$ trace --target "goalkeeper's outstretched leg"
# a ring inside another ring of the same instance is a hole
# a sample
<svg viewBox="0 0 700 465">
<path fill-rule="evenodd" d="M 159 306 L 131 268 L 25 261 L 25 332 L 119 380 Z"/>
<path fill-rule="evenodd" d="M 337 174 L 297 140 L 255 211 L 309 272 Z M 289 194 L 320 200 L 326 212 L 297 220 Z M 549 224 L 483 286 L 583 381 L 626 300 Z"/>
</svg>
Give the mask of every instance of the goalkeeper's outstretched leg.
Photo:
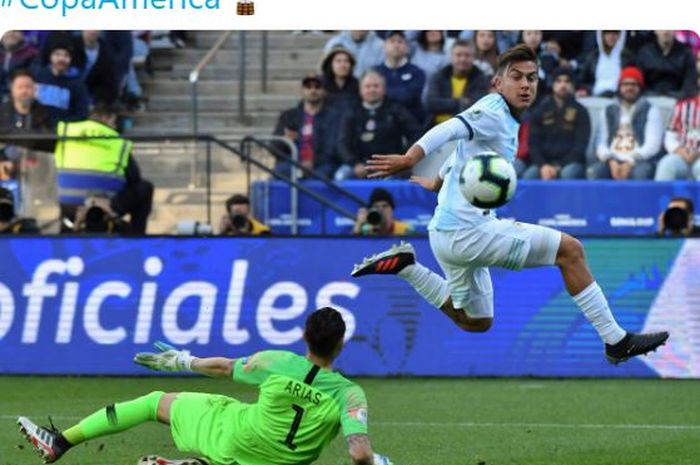
<svg viewBox="0 0 700 465">
<path fill-rule="evenodd" d="M 155 421 L 165 424 L 170 424 L 170 410 L 177 393 L 165 393 L 161 391 L 155 391 L 143 396 L 129 401 L 112 404 L 95 412 L 82 420 L 77 424 L 63 431 L 58 430 L 52 423 L 49 427 L 38 426 L 26 417 L 19 417 L 17 421 L 20 431 L 33 446 L 46 463 L 52 463 L 58 460 L 72 447 L 88 440 L 124 431 L 146 422 Z"/>
</svg>

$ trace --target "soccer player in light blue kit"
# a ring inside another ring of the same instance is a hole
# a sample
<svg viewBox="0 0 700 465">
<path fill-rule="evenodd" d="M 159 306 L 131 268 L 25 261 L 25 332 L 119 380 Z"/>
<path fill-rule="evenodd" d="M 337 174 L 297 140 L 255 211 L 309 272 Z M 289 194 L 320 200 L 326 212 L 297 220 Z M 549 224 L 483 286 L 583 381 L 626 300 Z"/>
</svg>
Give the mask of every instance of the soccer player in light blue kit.
<svg viewBox="0 0 700 465">
<path fill-rule="evenodd" d="M 475 332 L 486 332 L 493 323 L 493 290 L 488 267 L 495 266 L 516 270 L 553 265 L 559 267 L 568 292 L 603 340 L 608 361 L 617 364 L 635 356 L 655 350 L 667 340 L 669 333 L 637 334 L 624 331 L 614 319 L 605 296 L 589 270 L 581 243 L 572 236 L 546 227 L 497 219 L 491 211 L 480 209 L 467 202 L 459 188 L 459 176 L 467 160 L 474 155 L 493 151 L 513 161 L 517 150 L 519 117 L 535 100 L 538 81 L 537 56 L 526 45 L 517 45 L 499 56 L 498 68 L 493 83 L 497 92 L 485 96 L 467 110 L 431 129 L 404 154 L 374 155 L 366 164 L 371 177 L 385 177 L 413 167 L 424 157 L 450 141 L 459 140 L 454 152 L 440 169 L 439 177 L 433 180 L 418 179 L 418 183 L 438 193 L 438 205 L 428 229 L 431 248 L 447 279 L 441 277 L 416 261 L 414 249 L 410 244 L 404 243 L 366 259 L 354 267 L 352 275 L 357 277 L 369 274 L 396 274 L 407 281 L 427 301 L 438 308 L 463 330 Z"/>
</svg>

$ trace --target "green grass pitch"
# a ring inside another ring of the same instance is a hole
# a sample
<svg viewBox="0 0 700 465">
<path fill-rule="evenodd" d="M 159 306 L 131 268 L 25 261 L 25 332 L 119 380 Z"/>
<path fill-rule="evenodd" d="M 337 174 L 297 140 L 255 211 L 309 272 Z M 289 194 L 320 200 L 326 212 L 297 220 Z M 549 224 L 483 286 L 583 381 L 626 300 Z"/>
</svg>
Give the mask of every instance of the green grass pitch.
<svg viewBox="0 0 700 465">
<path fill-rule="evenodd" d="M 644 465 L 697 465 L 700 461 L 700 381 L 637 380 L 445 379 L 357 379 L 367 392 L 370 408 L 370 436 L 375 450 L 391 457 L 397 465 Z M 39 465 L 41 461 L 17 431 L 14 418 L 20 414 L 44 424 L 49 413 L 60 428 L 66 428 L 82 417 L 113 402 L 133 398 L 153 390 L 225 393 L 245 401 L 255 401 L 256 390 L 225 381 L 200 378 L 118 378 L 0 377 L 0 465 Z M 165 456 L 182 457 L 172 446 L 168 428 L 157 424 L 147 424 L 121 434 L 91 441 L 74 449 L 58 462 L 65 465 L 134 465 L 141 454 L 158 453 Z M 338 437 L 316 463 L 320 465 L 349 465 L 344 439 Z"/>
</svg>

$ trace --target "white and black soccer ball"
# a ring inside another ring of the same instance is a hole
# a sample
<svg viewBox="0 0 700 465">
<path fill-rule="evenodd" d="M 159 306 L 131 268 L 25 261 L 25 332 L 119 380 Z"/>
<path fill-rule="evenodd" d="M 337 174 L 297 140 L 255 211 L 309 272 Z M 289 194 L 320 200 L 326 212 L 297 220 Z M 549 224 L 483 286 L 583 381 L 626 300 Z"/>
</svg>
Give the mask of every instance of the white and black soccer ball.
<svg viewBox="0 0 700 465">
<path fill-rule="evenodd" d="M 479 208 L 488 209 L 496 208 L 505 204 L 512 198 L 517 186 L 517 175 L 511 163 L 503 157 L 493 152 L 489 152 L 476 155 L 467 161 L 459 177 L 459 186 L 462 193 L 469 203 Z"/>
</svg>

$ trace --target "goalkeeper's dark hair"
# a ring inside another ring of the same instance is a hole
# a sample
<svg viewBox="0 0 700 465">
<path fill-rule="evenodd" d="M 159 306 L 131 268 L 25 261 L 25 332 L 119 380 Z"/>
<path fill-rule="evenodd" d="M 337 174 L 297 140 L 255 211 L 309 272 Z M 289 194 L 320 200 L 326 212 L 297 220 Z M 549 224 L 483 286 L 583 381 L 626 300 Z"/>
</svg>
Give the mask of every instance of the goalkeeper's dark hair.
<svg viewBox="0 0 700 465">
<path fill-rule="evenodd" d="M 317 356 L 324 358 L 330 358 L 334 356 L 335 351 L 343 339 L 345 334 L 346 326 L 340 312 L 330 307 L 323 307 L 310 314 L 305 323 L 305 338 L 310 351 Z"/>
</svg>

